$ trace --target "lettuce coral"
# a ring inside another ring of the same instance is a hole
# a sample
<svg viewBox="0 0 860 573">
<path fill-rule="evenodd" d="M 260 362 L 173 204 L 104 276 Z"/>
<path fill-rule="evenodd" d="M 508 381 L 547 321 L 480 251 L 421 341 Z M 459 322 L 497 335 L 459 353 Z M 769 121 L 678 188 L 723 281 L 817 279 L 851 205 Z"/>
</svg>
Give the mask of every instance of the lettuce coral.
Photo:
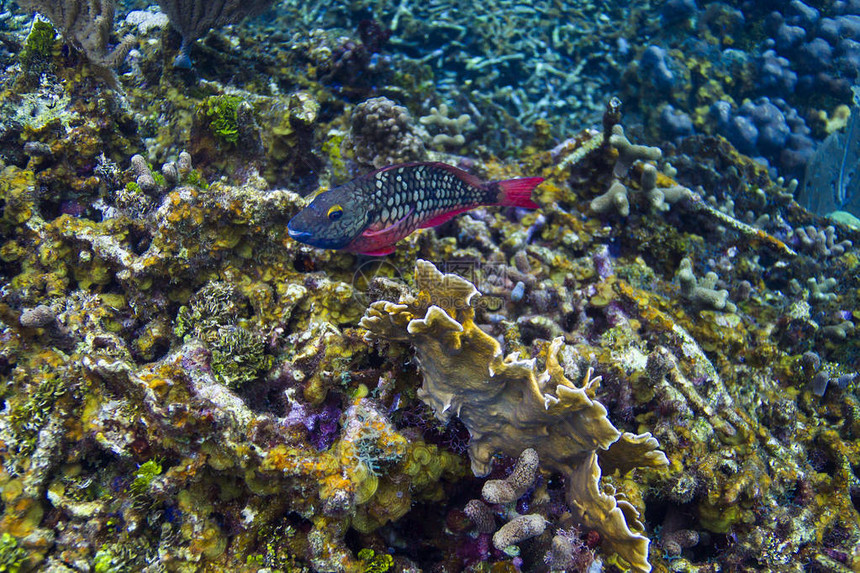
<svg viewBox="0 0 860 573">
<path fill-rule="evenodd" d="M 443 422 L 456 414 L 470 432 L 469 452 L 474 475 L 486 475 L 490 471 L 492 457 L 499 452 L 516 458 L 525 448 L 535 448 L 544 469 L 563 474 L 566 481 L 566 500 L 578 522 L 601 533 L 603 548 L 627 561 L 634 571 L 650 571 L 647 540 L 636 508 L 625 500 L 617 499 L 611 486 L 601 483 L 601 465 L 625 472 L 636 467 L 653 467 L 669 464 L 650 433 L 635 435 L 618 431 L 608 419 L 606 409 L 591 398 L 601 378 L 588 375 L 580 388 L 566 378 L 556 356 L 563 344 L 561 337 L 552 342 L 545 356 L 546 368 L 537 372 L 535 360 L 520 360 L 514 355 L 503 357 L 499 342 L 476 326 L 474 306 L 479 293 L 472 283 L 452 274 L 443 275 L 430 262 L 418 260 L 415 271 L 416 295 L 403 295 L 398 303 L 382 300 L 372 304 L 361 321 L 370 338 L 412 343 L 425 380 L 418 393 Z"/>
</svg>

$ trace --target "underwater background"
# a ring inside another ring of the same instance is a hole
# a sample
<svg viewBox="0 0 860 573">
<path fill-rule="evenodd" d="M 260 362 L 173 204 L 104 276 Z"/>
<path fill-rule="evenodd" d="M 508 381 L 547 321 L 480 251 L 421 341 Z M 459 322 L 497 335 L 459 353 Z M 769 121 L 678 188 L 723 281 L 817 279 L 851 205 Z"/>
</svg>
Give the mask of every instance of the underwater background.
<svg viewBox="0 0 860 573">
<path fill-rule="evenodd" d="M 860 572 L 860 275 L 860 79 L 860 4 L 857 0 L 520 2 L 220 0 L 0 0 L 0 572 L 588 572 Z M 287 223 L 323 193 L 380 168 L 410 162 L 442 162 L 485 181 L 543 177 L 531 197 L 539 209 L 484 205 L 409 235 L 385 258 L 314 247 L 291 239 Z"/>
</svg>

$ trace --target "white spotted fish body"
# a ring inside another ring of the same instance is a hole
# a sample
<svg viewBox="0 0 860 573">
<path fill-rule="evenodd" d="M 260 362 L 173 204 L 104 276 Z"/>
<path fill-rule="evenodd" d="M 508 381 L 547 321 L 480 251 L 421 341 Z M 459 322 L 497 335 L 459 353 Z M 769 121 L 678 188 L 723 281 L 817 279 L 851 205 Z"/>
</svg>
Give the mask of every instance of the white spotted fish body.
<svg viewBox="0 0 860 573">
<path fill-rule="evenodd" d="M 530 200 L 531 191 L 544 179 L 537 177 L 484 183 L 476 177 L 458 168 L 442 163 L 411 163 L 386 167 L 355 179 L 347 184 L 320 194 L 304 209 L 291 220 L 287 228 L 293 239 L 321 248 L 338 249 L 369 255 L 385 255 L 394 251 L 396 243 L 417 229 L 437 226 L 463 212 L 482 205 L 501 205 L 535 208 L 539 206 Z"/>
</svg>

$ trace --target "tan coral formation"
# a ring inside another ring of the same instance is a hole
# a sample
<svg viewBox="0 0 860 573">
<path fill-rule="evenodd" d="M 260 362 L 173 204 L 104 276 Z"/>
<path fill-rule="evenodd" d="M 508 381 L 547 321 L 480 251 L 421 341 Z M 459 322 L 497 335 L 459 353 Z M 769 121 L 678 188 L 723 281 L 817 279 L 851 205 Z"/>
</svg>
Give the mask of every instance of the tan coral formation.
<svg viewBox="0 0 860 573">
<path fill-rule="evenodd" d="M 539 458 L 537 453 L 534 449 L 528 448 L 521 453 L 512 472 L 505 480 L 487 480 L 482 489 L 482 496 L 488 503 L 509 503 L 514 502 L 522 496 L 535 482 L 539 466 Z"/>
<path fill-rule="evenodd" d="M 84 53 L 90 62 L 99 66 L 112 67 L 122 62 L 132 46 L 133 38 L 129 37 L 124 38 L 121 44 L 112 50 L 108 50 L 109 43 L 114 24 L 115 0 L 80 0 L 58 1 L 36 0 L 17 0 L 23 9 L 44 14 L 60 30 L 67 41 L 77 49 Z"/>
<path fill-rule="evenodd" d="M 416 296 L 404 295 L 398 303 L 379 301 L 371 305 L 361 322 L 372 338 L 412 343 L 425 380 L 418 394 L 444 422 L 456 414 L 470 431 L 469 451 L 475 475 L 485 475 L 490 471 L 492 456 L 499 452 L 516 458 L 526 448 L 535 448 L 544 469 L 563 474 L 566 482 L 566 499 L 578 522 L 601 533 L 603 548 L 624 558 L 635 571 L 649 571 L 647 538 L 636 508 L 624 499 L 617 499 L 611 486 L 601 483 L 601 470 L 597 460 L 607 454 L 613 467 L 621 470 L 669 464 L 650 434 L 635 435 L 618 431 L 608 419 L 606 409 L 591 398 L 601 378 L 587 377 L 580 388 L 566 378 L 556 356 L 563 344 L 561 337 L 552 342 L 546 354 L 546 369 L 538 373 L 534 360 L 519 360 L 514 354 L 503 358 L 500 343 L 475 325 L 474 301 L 479 294 L 473 284 L 455 275 L 443 275 L 430 262 L 418 260 L 415 271 Z"/>
</svg>

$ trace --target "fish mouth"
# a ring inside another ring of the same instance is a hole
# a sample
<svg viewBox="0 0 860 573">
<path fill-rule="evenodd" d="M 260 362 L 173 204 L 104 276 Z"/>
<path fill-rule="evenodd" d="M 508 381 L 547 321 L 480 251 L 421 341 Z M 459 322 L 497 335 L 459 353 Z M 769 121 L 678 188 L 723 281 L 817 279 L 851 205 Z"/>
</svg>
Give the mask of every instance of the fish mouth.
<svg viewBox="0 0 860 573">
<path fill-rule="evenodd" d="M 349 242 L 325 240 L 319 237 L 312 232 L 295 230 L 288 227 L 288 235 L 294 240 L 316 248 L 329 249 L 337 250 L 344 247 Z"/>
<path fill-rule="evenodd" d="M 317 248 L 338 250 L 346 246 L 350 241 L 350 239 L 344 240 L 332 240 L 312 231 L 300 230 L 295 228 L 292 219 L 287 226 L 289 236 L 294 240 Z"/>
<path fill-rule="evenodd" d="M 287 223 L 287 227 L 289 236 L 293 239 L 302 242 L 307 242 L 307 240 L 313 236 L 313 233 L 309 231 L 305 231 L 297 230 L 294 226 L 294 222 L 296 218 L 295 217 Z"/>
<path fill-rule="evenodd" d="M 291 238 L 300 242 L 307 242 L 307 240 L 313 236 L 313 233 L 305 231 L 299 231 L 292 229 L 288 228 L 288 233 Z"/>
</svg>

